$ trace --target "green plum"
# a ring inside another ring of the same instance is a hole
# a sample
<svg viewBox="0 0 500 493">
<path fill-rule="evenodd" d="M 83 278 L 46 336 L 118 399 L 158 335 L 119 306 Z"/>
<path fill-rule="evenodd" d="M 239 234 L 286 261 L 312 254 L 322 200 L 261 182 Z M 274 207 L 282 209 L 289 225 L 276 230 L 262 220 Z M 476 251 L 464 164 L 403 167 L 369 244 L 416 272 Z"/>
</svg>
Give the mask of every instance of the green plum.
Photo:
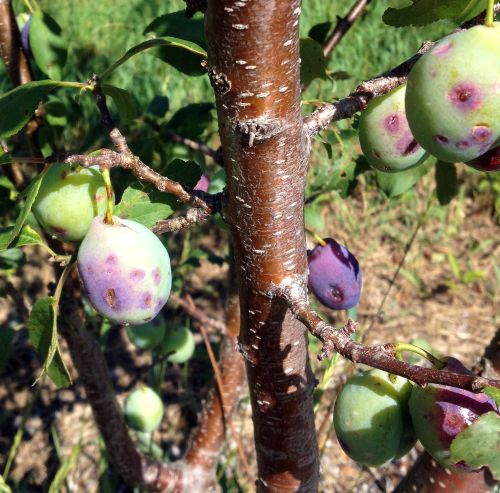
<svg viewBox="0 0 500 493">
<path fill-rule="evenodd" d="M 380 370 L 373 370 L 349 378 L 339 394 L 335 405 L 334 416 L 334 427 L 340 444 L 347 455 L 357 462 L 369 466 L 379 466 L 392 459 L 403 455 L 409 451 L 416 441 L 412 432 L 410 421 L 407 417 L 407 403 L 411 392 L 412 384 L 402 377 L 396 377 L 394 384 L 389 378 L 388 374 Z"/>
<path fill-rule="evenodd" d="M 359 122 L 359 139 L 362 150 L 370 165 L 376 169 L 386 172 L 399 172 L 418 165 L 429 156 L 416 141 L 409 128 L 405 113 L 405 97 L 406 85 L 401 85 L 383 96 L 372 99 L 365 110 L 361 114 Z"/>
<path fill-rule="evenodd" d="M 158 316 L 151 321 L 145 324 L 132 326 L 128 327 L 127 332 L 130 341 L 137 347 L 141 349 L 148 350 L 154 349 L 156 347 L 161 343 L 164 338 L 166 331 L 166 324 L 165 320 L 162 316 Z"/>
<path fill-rule="evenodd" d="M 500 23 L 494 23 L 492 27 L 478 25 L 464 31 L 456 32 L 442 39 L 429 51 L 422 56 L 413 67 L 408 77 L 405 102 L 407 116 L 411 131 L 421 146 L 439 159 L 446 162 L 466 162 L 477 158 L 499 143 L 500 135 L 500 99 L 499 95 L 500 79 Z"/>
<path fill-rule="evenodd" d="M 98 216 L 92 222 L 88 232 L 81 245 L 78 254 L 78 270 L 86 293 L 92 306 L 103 316 L 112 321 L 123 324 L 141 325 L 153 319 L 165 304 L 170 294 L 171 286 L 171 268 L 169 255 L 162 243 L 148 228 L 139 223 L 113 216 L 113 224 L 106 223 L 103 216 Z"/>
<path fill-rule="evenodd" d="M 127 397 L 124 408 L 124 414 L 128 425 L 135 430 L 142 432 L 151 432 L 158 428 L 163 417 L 164 407 L 161 399 L 154 390 L 146 386 L 142 386 L 133 390 Z"/>
<path fill-rule="evenodd" d="M 106 192 L 104 180 L 99 170 L 60 163 L 56 163 L 51 165 L 44 177 L 32 209 L 37 220 L 46 232 L 62 241 L 69 242 L 80 242 L 87 232 L 94 217 L 106 212 Z"/>
<path fill-rule="evenodd" d="M 165 355 L 171 353 L 167 358 L 167 360 L 173 363 L 184 363 L 190 359 L 194 353 L 195 347 L 195 341 L 192 332 L 187 327 L 180 326 L 176 327 L 171 327 L 167 328 L 166 333 L 161 345 L 161 354 Z"/>
</svg>

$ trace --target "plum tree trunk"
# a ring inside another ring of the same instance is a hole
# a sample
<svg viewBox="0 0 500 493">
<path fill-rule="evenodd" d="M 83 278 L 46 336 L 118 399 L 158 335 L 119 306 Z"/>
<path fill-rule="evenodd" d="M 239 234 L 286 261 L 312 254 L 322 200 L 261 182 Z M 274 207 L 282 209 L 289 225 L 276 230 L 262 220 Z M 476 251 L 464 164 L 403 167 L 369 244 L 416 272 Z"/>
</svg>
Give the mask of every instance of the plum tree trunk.
<svg viewBox="0 0 500 493">
<path fill-rule="evenodd" d="M 309 149 L 301 117 L 299 60 L 299 0 L 210 0 L 206 15 L 206 32 L 210 78 L 215 91 L 227 182 L 224 215 L 233 237 L 241 307 L 241 325 L 239 348 L 245 360 L 253 412 L 254 433 L 258 467 L 257 492 L 313 492 L 318 490 L 319 464 L 312 401 L 314 378 L 310 368 L 305 327 L 293 317 L 284 304 L 272 297 L 273 287 L 294 282 L 306 290 L 307 265 L 303 219 L 304 189 Z"/>
</svg>

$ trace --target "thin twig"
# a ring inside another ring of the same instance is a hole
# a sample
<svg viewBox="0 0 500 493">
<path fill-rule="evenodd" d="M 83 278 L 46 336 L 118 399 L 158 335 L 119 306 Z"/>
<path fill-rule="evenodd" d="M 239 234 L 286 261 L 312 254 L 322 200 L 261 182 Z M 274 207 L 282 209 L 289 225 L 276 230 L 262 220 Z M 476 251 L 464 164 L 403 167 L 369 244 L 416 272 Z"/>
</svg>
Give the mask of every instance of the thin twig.
<svg viewBox="0 0 500 493">
<path fill-rule="evenodd" d="M 351 8 L 346 16 L 342 18 L 337 17 L 337 23 L 335 29 L 326 41 L 323 47 L 323 53 L 325 58 L 328 58 L 332 52 L 357 19 L 359 19 L 371 0 L 357 0 Z"/>
</svg>

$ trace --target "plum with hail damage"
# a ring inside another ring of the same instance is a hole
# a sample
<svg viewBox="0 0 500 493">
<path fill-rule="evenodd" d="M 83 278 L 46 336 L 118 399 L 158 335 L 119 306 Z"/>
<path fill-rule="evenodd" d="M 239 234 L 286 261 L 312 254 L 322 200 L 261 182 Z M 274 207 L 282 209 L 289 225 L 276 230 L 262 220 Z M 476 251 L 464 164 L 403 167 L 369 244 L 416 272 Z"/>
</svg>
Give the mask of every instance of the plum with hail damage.
<svg viewBox="0 0 500 493">
<path fill-rule="evenodd" d="M 348 249 L 331 238 L 326 238 L 312 249 L 308 254 L 309 273 L 308 280 L 309 287 L 322 304 L 335 310 L 349 309 L 357 305 L 360 297 L 362 282 L 361 270 L 357 260 Z"/>
<path fill-rule="evenodd" d="M 146 227 L 134 221 L 113 216 L 112 223 L 106 223 L 103 216 L 98 216 L 93 221 L 80 247 L 78 254 L 78 269 L 85 290 L 91 304 L 101 315 L 116 323 L 136 325 L 145 323 L 153 319 L 165 304 L 170 294 L 171 286 L 171 270 L 170 259 L 167 251 L 159 239 Z"/>
<path fill-rule="evenodd" d="M 479 171 L 492 172 L 500 171 L 500 146 L 494 148 L 482 155 L 475 159 L 471 161 L 466 162 L 465 164 Z"/>
</svg>

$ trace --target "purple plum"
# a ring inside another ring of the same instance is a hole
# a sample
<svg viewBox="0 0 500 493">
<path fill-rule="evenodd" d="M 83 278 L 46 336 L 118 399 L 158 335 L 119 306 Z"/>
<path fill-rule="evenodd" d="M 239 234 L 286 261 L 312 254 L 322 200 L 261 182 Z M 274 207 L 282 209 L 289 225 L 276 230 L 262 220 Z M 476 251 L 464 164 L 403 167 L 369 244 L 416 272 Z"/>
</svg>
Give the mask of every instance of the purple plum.
<svg viewBox="0 0 500 493">
<path fill-rule="evenodd" d="M 165 304 L 170 294 L 171 286 L 171 270 L 169 254 L 159 239 L 146 227 L 134 221 L 126 220 L 113 216 L 113 224 L 106 224 L 102 216 L 97 216 L 92 222 L 78 252 L 78 269 L 84 288 L 93 307 L 103 316 L 117 323 L 136 325 L 143 324 L 153 319 Z"/>
<path fill-rule="evenodd" d="M 309 273 L 308 281 L 309 287 L 322 304 L 330 308 L 337 310 L 349 309 L 357 305 L 359 301 L 362 283 L 361 269 L 355 257 L 349 252 L 345 246 L 341 245 L 331 238 L 325 238 L 324 245 L 318 244 L 308 253 Z"/>
<path fill-rule="evenodd" d="M 32 58 L 33 57 L 29 38 L 29 31 L 32 18 L 32 15 L 29 15 L 29 16 L 21 31 L 21 42 L 23 50 L 25 54 L 28 58 Z"/>
<path fill-rule="evenodd" d="M 450 447 L 453 440 L 457 435 L 473 423 L 482 415 L 491 411 L 499 413 L 498 407 L 494 400 L 485 394 L 476 394 L 469 391 L 448 386 L 429 384 L 424 388 L 414 385 L 409 402 L 409 408 L 416 435 L 428 453 L 444 466 L 464 471 L 471 471 L 470 467 L 465 462 L 452 463 L 450 456 Z M 446 370 L 458 373 L 470 373 L 459 361 L 453 358 L 448 358 Z"/>
<path fill-rule="evenodd" d="M 475 159 L 466 163 L 465 164 L 477 170 L 482 171 L 491 172 L 500 171 L 500 147 L 496 147 Z"/>
<path fill-rule="evenodd" d="M 210 184 L 210 180 L 208 176 L 204 174 L 202 174 L 199 180 L 196 184 L 193 190 L 207 192 Z"/>
</svg>

